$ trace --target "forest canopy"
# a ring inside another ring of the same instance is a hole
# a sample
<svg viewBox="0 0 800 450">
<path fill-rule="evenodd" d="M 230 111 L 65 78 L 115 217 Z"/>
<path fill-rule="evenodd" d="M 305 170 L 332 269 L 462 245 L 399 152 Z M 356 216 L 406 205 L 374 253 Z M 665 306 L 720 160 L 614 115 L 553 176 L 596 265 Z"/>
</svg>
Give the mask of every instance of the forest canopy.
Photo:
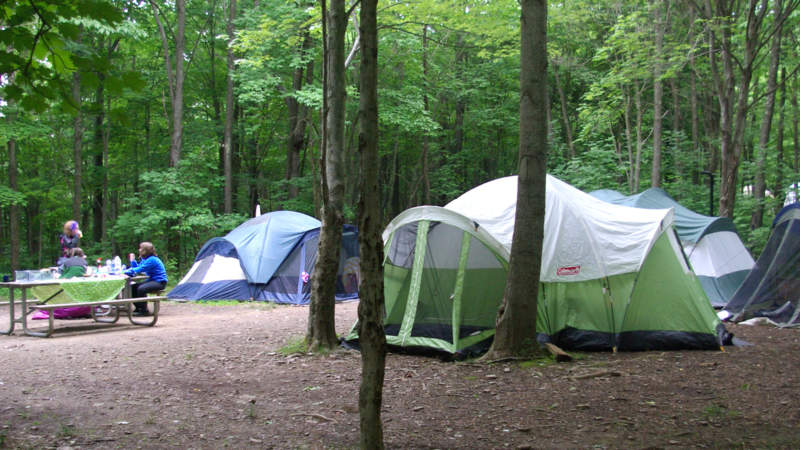
<svg viewBox="0 0 800 450">
<path fill-rule="evenodd" d="M 153 241 L 171 271 L 186 269 L 205 240 L 225 233 L 255 212 L 288 209 L 318 216 L 322 93 L 322 35 L 319 2 L 276 0 L 79 1 L 33 0 L 4 3 L 0 10 L 0 70 L 2 77 L 0 134 L 5 149 L 0 154 L 0 245 L 7 258 L 0 259 L 0 272 L 53 265 L 58 253 L 57 236 L 65 220 L 78 219 L 84 234 L 82 245 L 90 257 L 129 253 L 142 240 Z M 629 194 L 657 185 L 691 209 L 706 214 L 709 210 L 709 185 L 713 179 L 713 214 L 731 216 L 749 247 L 757 254 L 766 239 L 772 218 L 798 175 L 798 66 L 798 0 L 617 1 L 578 0 L 548 3 L 548 172 L 586 191 L 608 187 Z M 516 173 L 519 141 L 519 3 L 515 1 L 420 1 L 378 3 L 379 54 L 378 93 L 381 215 L 385 223 L 408 207 L 423 204 L 441 205 L 484 181 Z M 352 3 L 346 35 L 345 220 L 353 224 L 359 196 L 358 131 L 359 66 L 358 2 Z M 230 159 L 226 162 L 226 136 L 230 143 Z"/>
</svg>

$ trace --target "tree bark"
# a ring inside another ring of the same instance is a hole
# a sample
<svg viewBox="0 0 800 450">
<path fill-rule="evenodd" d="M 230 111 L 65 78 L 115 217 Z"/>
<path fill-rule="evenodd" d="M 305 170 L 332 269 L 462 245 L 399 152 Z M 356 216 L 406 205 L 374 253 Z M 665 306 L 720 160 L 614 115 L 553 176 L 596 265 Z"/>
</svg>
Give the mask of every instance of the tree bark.
<svg viewBox="0 0 800 450">
<path fill-rule="evenodd" d="M 569 121 L 567 100 L 564 88 L 561 83 L 559 73 L 559 67 L 557 66 L 553 68 L 554 79 L 559 96 L 562 120 L 563 124 L 568 152 L 568 157 L 571 159 L 576 157 L 573 141 L 571 125 Z"/>
<path fill-rule="evenodd" d="M 634 164 L 632 135 L 631 124 L 631 100 L 630 95 L 627 89 L 623 88 L 625 103 L 624 113 L 625 133 L 625 137 L 628 161 L 626 173 L 628 188 L 628 193 L 631 194 L 635 193 L 634 186 Z"/>
<path fill-rule="evenodd" d="M 360 269 L 361 273 L 359 294 L 360 300 L 358 311 L 359 340 L 361 347 L 362 373 L 359 395 L 360 431 L 360 448 L 365 449 L 380 449 L 384 448 L 381 418 L 382 392 L 384 379 L 386 346 L 383 324 L 384 296 L 382 263 L 383 259 L 383 242 L 381 238 L 382 224 L 380 206 L 378 135 L 377 58 L 378 54 L 377 37 L 377 0 L 362 0 L 360 15 L 360 34 L 362 53 L 360 76 L 359 135 L 359 151 L 361 158 L 361 178 L 359 212 L 359 223 Z"/>
<path fill-rule="evenodd" d="M 19 260 L 20 239 L 19 232 L 19 206 L 15 204 L 9 205 L 9 233 L 10 255 L 10 272 L 20 269 Z M 18 186 L 17 179 L 18 170 L 17 157 L 17 148 L 15 139 L 9 139 L 7 143 L 8 157 L 8 166 L 9 188 L 13 191 L 17 191 Z M 8 114 L 8 121 L 12 121 L 12 114 Z"/>
<path fill-rule="evenodd" d="M 695 50 L 694 44 L 689 53 L 689 64 L 690 68 L 689 75 L 689 97 L 690 109 L 692 154 L 696 156 L 697 162 L 693 173 L 699 173 L 701 168 L 708 167 L 704 160 L 703 153 L 699 143 L 699 126 L 698 103 L 697 80 Z M 694 7 L 690 5 L 690 14 L 689 23 L 694 25 L 696 12 Z M 688 38 L 689 42 L 694 43 L 694 27 L 690 25 L 690 29 Z M 693 182 L 699 182 L 699 178 Z"/>
<path fill-rule="evenodd" d="M 660 187 L 661 183 L 662 137 L 663 120 L 662 116 L 663 112 L 663 94 L 662 69 L 664 26 L 661 8 L 661 0 L 654 0 L 653 5 L 655 36 L 655 50 L 653 70 L 653 155 L 651 175 L 651 187 Z"/>
<path fill-rule="evenodd" d="M 784 66 L 781 72 L 780 95 L 780 101 L 778 107 L 779 114 L 777 126 L 776 149 L 777 158 L 776 171 L 776 180 L 774 190 L 775 197 L 779 199 L 783 199 L 785 195 L 784 182 L 784 150 L 783 146 L 785 117 L 786 83 L 786 69 Z"/>
<path fill-rule="evenodd" d="M 520 135 L 517 205 L 508 277 L 502 307 L 498 315 L 496 334 L 492 345 L 485 358 L 490 360 L 502 357 L 541 353 L 536 340 L 537 307 L 545 211 L 547 140 L 546 107 L 547 72 L 546 23 L 547 6 L 545 0 L 521 0 L 521 12 Z"/>
<path fill-rule="evenodd" d="M 798 99 L 797 93 L 799 84 L 796 77 L 794 83 L 794 89 L 792 89 L 792 93 L 791 102 L 793 114 L 792 124 L 793 144 L 793 178 L 792 183 L 796 185 L 795 188 L 796 193 L 800 190 L 800 186 L 796 184 L 800 183 L 800 166 L 799 162 L 800 156 L 800 132 L 798 124 L 800 121 L 800 108 L 798 108 Z"/>
<path fill-rule="evenodd" d="M 756 162 L 755 179 L 753 190 L 755 205 L 751 216 L 750 229 L 760 228 L 763 224 L 764 203 L 766 187 L 765 170 L 771 127 L 774 111 L 777 88 L 778 72 L 780 61 L 780 50 L 782 31 L 782 0 L 775 0 L 774 5 L 775 14 L 778 18 L 770 49 L 770 61 L 769 65 L 763 116 L 760 128 Z"/>
<path fill-rule="evenodd" d="M 429 162 L 430 148 L 430 138 L 427 132 L 423 135 L 422 156 L 422 172 L 423 200 L 425 204 L 429 205 L 431 201 L 430 192 Z M 429 84 L 428 40 L 427 37 L 428 24 L 423 24 L 422 45 L 423 86 L 423 106 L 426 114 L 430 112 L 428 92 Z M 397 191 L 393 192 L 397 200 L 398 210 L 399 208 L 399 187 L 398 172 L 396 168 L 393 171 Z M 401 211 L 396 210 L 397 214 Z M 395 160 L 397 159 L 395 153 Z"/>
<path fill-rule="evenodd" d="M 345 89 L 344 40 L 347 19 L 344 0 L 333 0 L 324 20 L 327 24 L 325 59 L 325 79 L 324 94 L 327 99 L 327 107 L 323 114 L 325 120 L 323 153 L 321 162 L 322 186 L 322 225 L 319 238 L 317 261 L 312 278 L 312 287 L 306 343 L 311 350 L 334 348 L 338 343 L 335 332 L 335 291 L 343 223 L 344 175 L 342 164 L 344 144 L 344 126 L 346 93 Z"/>
<path fill-rule="evenodd" d="M 234 22 L 236 15 L 236 0 L 229 0 L 228 15 L 226 26 L 226 31 L 228 39 L 227 43 L 226 60 L 227 63 L 225 113 L 224 136 L 224 159 L 223 163 L 224 173 L 224 212 L 229 215 L 233 210 L 233 188 L 232 159 L 234 108 L 234 92 L 233 73 L 235 69 L 233 49 L 234 31 Z"/>
<path fill-rule="evenodd" d="M 185 7 L 185 0 L 175 0 L 176 13 L 175 48 L 174 54 L 175 63 L 173 72 L 172 59 L 169 49 L 169 42 L 159 12 L 159 6 L 152 0 L 150 1 L 161 38 L 170 97 L 171 113 L 169 117 L 171 129 L 170 136 L 169 167 L 176 167 L 180 160 L 182 142 L 184 77 L 185 29 L 186 12 Z"/>
<path fill-rule="evenodd" d="M 712 21 L 711 35 L 718 43 L 719 61 L 714 50 L 711 51 L 711 70 L 720 109 L 720 138 L 721 170 L 719 212 L 720 216 L 733 218 L 736 196 L 736 183 L 742 154 L 744 133 L 749 105 L 749 96 L 755 61 L 760 47 L 759 35 L 765 14 L 769 11 L 767 0 L 749 0 L 746 11 L 739 10 L 736 3 L 718 0 L 713 8 L 710 0 L 706 0 L 706 18 Z M 728 21 L 742 16 L 746 22 L 744 38 L 744 55 L 740 59 L 733 54 L 732 26 Z"/>
<path fill-rule="evenodd" d="M 633 192 L 635 193 L 639 191 L 640 182 L 641 162 L 644 145 L 644 139 L 642 129 L 643 116 L 642 93 L 643 89 L 638 81 L 634 81 L 634 101 L 636 109 L 635 125 L 636 141 L 636 151 L 633 172 Z"/>
<path fill-rule="evenodd" d="M 290 95 L 286 99 L 289 122 L 289 135 L 287 147 L 286 174 L 285 178 L 288 182 L 299 176 L 300 156 L 306 144 L 305 138 L 309 112 L 307 107 L 299 103 L 296 98 Z M 303 87 L 304 73 L 304 67 L 297 67 L 293 73 L 292 88 L 293 93 L 300 91 Z M 312 44 L 310 33 L 306 29 L 302 45 L 299 51 L 303 54 L 310 49 Z M 313 83 L 313 60 L 305 66 L 305 74 L 306 84 Z M 290 182 L 287 188 L 288 199 L 293 199 L 299 195 L 299 188 Z"/>
<path fill-rule="evenodd" d="M 98 84 L 96 90 L 94 107 L 95 111 L 93 136 L 94 158 L 94 172 L 90 178 L 93 186 L 92 211 L 92 239 L 96 242 L 101 242 L 103 239 L 104 217 L 104 192 L 103 187 L 106 178 L 104 160 L 103 137 L 103 128 L 105 117 L 104 81 L 105 77 L 103 73 L 98 73 Z"/>
<path fill-rule="evenodd" d="M 74 165 L 73 186 L 73 195 L 72 214 L 73 220 L 81 221 L 81 208 L 82 166 L 82 139 L 83 133 L 81 99 L 81 81 L 79 72 L 73 72 L 72 87 L 72 99 L 76 109 L 76 114 L 73 120 L 73 161 Z"/>
</svg>

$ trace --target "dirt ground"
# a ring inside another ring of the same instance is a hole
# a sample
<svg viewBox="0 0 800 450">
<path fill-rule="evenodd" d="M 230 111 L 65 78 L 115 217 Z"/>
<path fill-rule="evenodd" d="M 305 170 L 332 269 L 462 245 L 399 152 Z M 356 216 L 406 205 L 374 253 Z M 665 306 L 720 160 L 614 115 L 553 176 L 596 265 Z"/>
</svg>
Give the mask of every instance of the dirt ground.
<svg viewBox="0 0 800 450">
<path fill-rule="evenodd" d="M 305 332 L 307 309 L 302 307 L 210 306 L 166 302 L 155 328 L 98 325 L 85 321 L 57 321 L 58 331 L 49 340 L 21 335 L 0 336 L 0 448 L 346 448 L 358 446 L 357 403 L 360 363 L 358 352 L 343 350 L 324 356 L 284 355 L 279 351 Z M 732 332 L 755 345 L 718 352 L 580 353 L 576 362 L 555 364 L 547 360 L 496 364 L 450 363 L 427 357 L 390 354 L 387 360 L 383 415 L 386 445 L 391 448 L 692 447 L 796 448 L 800 446 L 800 331 L 760 327 L 730 326 Z M 337 332 L 344 334 L 355 320 L 357 303 L 337 305 Z M 7 308 L 2 308 L 0 320 L 7 321 Z"/>
</svg>

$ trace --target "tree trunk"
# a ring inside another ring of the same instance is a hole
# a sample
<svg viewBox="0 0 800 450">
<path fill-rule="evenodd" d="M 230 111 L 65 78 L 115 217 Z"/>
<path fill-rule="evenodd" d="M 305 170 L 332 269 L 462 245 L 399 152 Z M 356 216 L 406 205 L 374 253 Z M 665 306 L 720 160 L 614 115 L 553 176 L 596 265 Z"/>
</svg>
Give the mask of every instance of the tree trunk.
<svg viewBox="0 0 800 450">
<path fill-rule="evenodd" d="M 96 242 L 100 242 L 103 240 L 104 204 L 104 195 L 103 187 L 106 176 L 105 172 L 103 144 L 103 127 L 105 119 L 104 76 L 102 73 L 98 73 L 98 84 L 96 89 L 94 127 L 93 133 L 94 167 L 93 176 L 90 177 L 93 187 L 92 210 L 92 239 Z"/>
<path fill-rule="evenodd" d="M 83 132 L 81 102 L 81 81 L 79 72 L 73 72 L 72 89 L 72 100 L 77 110 L 73 122 L 73 158 L 74 164 L 73 187 L 73 197 L 72 214 L 73 220 L 81 221 L 81 200 L 82 172 L 82 140 Z"/>
<path fill-rule="evenodd" d="M 623 88 L 625 103 L 624 114 L 626 147 L 628 160 L 626 174 L 628 185 L 628 194 L 632 194 L 636 192 L 634 189 L 634 164 L 632 135 L 631 124 L 631 100 L 630 95 L 627 89 Z"/>
<path fill-rule="evenodd" d="M 568 107 L 564 87 L 561 85 L 558 66 L 553 68 L 554 79 L 559 96 L 562 119 L 568 151 L 568 155 L 570 159 L 575 158 L 576 155 L 574 147 L 571 127 L 568 114 Z"/>
<path fill-rule="evenodd" d="M 779 19 L 772 40 L 769 65 L 763 116 L 760 128 L 753 193 L 755 204 L 751 217 L 750 226 L 751 231 L 763 225 L 763 219 L 766 185 L 765 170 L 769 141 L 777 88 L 778 72 L 780 61 L 780 50 L 782 29 L 780 17 L 782 16 L 782 0 L 775 0 L 774 5 L 775 13 Z"/>
<path fill-rule="evenodd" d="M 177 26 L 174 34 L 175 44 L 175 66 L 173 72 L 172 59 L 169 49 L 169 42 L 159 12 L 159 7 L 154 0 L 150 0 L 157 26 L 160 34 L 167 78 L 169 87 L 169 98 L 172 111 L 169 117 L 171 129 L 170 136 L 169 167 L 175 167 L 179 164 L 182 141 L 183 109 L 184 71 L 185 33 L 185 21 L 186 17 L 185 0 L 175 0 Z"/>
<path fill-rule="evenodd" d="M 681 118 L 680 111 L 680 89 L 678 81 L 675 76 L 669 80 L 672 97 L 672 127 L 671 131 L 672 135 L 672 143 L 673 159 L 675 167 L 674 173 L 680 177 L 683 173 L 684 169 L 681 158 L 679 156 L 681 140 L 680 138 L 680 122 Z M 663 175 L 665 179 L 670 177 L 669 172 Z M 691 171 L 692 174 L 696 173 L 697 169 L 693 167 Z"/>
<path fill-rule="evenodd" d="M 377 71 L 377 21 L 376 16 L 377 0 L 362 0 L 360 15 L 360 34 L 362 53 L 360 76 L 359 135 L 359 151 L 361 158 L 361 178 L 359 212 L 359 246 L 361 262 L 360 269 L 361 274 L 359 291 L 360 299 L 358 310 L 359 341 L 361 346 L 362 371 L 359 395 L 360 430 L 360 448 L 365 449 L 383 449 L 383 438 L 381 416 L 382 395 L 385 367 L 386 344 L 383 326 L 384 293 L 382 264 L 383 258 L 382 224 L 380 206 L 380 188 L 379 179 Z"/>
<path fill-rule="evenodd" d="M 296 98 L 290 95 L 286 99 L 289 121 L 289 136 L 287 144 L 286 174 L 285 178 L 288 182 L 299 176 L 300 160 L 301 154 L 306 144 L 305 139 L 309 112 L 307 107 L 299 103 Z M 297 67 L 293 73 L 292 89 L 293 93 L 300 91 L 303 87 L 304 73 L 304 67 Z M 310 49 L 312 44 L 310 33 L 306 29 L 302 45 L 299 51 L 303 54 Z M 313 83 L 313 60 L 305 66 L 305 75 L 306 83 Z M 290 182 L 287 188 L 288 198 L 293 199 L 299 195 L 299 188 Z"/>
<path fill-rule="evenodd" d="M 749 0 L 746 11 L 736 10 L 735 5 L 718 2 L 715 9 L 711 8 L 710 0 L 706 0 L 707 18 L 713 21 L 711 34 L 719 40 L 719 51 L 722 67 L 720 72 L 719 62 L 712 48 L 711 63 L 712 75 L 720 108 L 720 138 L 721 168 L 719 215 L 733 219 L 736 196 L 736 183 L 742 154 L 744 133 L 749 105 L 749 96 L 754 65 L 760 45 L 759 36 L 764 16 L 769 10 L 766 0 L 761 0 L 761 6 L 757 0 Z M 744 17 L 746 21 L 744 40 L 744 54 L 742 59 L 733 55 L 734 44 L 731 30 L 735 25 L 728 23 L 733 18 Z"/>
<path fill-rule="evenodd" d="M 545 211 L 547 140 L 546 108 L 547 70 L 546 29 L 546 16 L 547 8 L 545 0 L 521 0 L 521 11 L 520 135 L 518 188 L 516 216 L 508 275 L 502 307 L 498 315 L 496 334 L 491 347 L 485 358 L 489 360 L 507 356 L 525 355 L 539 352 L 536 337 L 537 306 Z"/>
<path fill-rule="evenodd" d="M 636 113 L 635 123 L 636 143 L 636 151 L 633 172 L 633 193 L 639 192 L 640 180 L 641 162 L 644 144 L 644 139 L 642 131 L 643 114 L 642 95 L 642 88 L 639 83 L 635 81 L 634 84 L 634 90 Z"/>
<path fill-rule="evenodd" d="M 324 95 L 327 99 L 323 114 L 325 125 L 323 130 L 324 140 L 321 169 L 322 179 L 322 225 L 319 238 L 317 261 L 312 279 L 312 286 L 306 342 L 310 350 L 334 348 L 338 343 L 334 326 L 335 292 L 343 222 L 344 174 L 342 165 L 344 144 L 346 87 L 344 59 L 345 59 L 344 40 L 347 19 L 344 0 L 333 0 L 324 20 L 327 24 L 325 59 Z"/>
<path fill-rule="evenodd" d="M 9 233 L 10 255 L 10 271 L 19 270 L 20 267 L 19 260 L 20 238 L 19 233 L 19 206 L 15 204 L 9 205 Z M 17 148 L 15 139 L 9 139 L 7 143 L 8 157 L 8 166 L 9 188 L 13 191 L 17 191 Z M 7 116 L 9 122 L 13 120 L 11 113 Z"/>
<path fill-rule="evenodd" d="M 800 185 L 796 185 L 800 182 L 800 166 L 799 162 L 800 156 L 800 130 L 798 124 L 800 121 L 800 108 L 798 108 L 798 99 L 797 93 L 799 84 L 797 78 L 794 79 L 794 89 L 792 89 L 792 93 L 791 102 L 793 114 L 792 124 L 793 144 L 793 166 L 793 177 L 792 182 L 795 186 L 796 194 L 800 189 Z"/>
<path fill-rule="evenodd" d="M 694 45 L 689 53 L 689 63 L 690 67 L 689 76 L 689 93 L 691 124 L 691 137 L 692 153 L 696 158 L 697 162 L 693 171 L 696 175 L 703 167 L 708 167 L 704 160 L 703 152 L 699 144 L 699 126 L 698 103 L 697 80 L 695 53 Z M 695 20 L 695 11 L 694 7 L 690 7 L 690 14 L 689 23 L 693 24 Z M 694 43 L 694 27 L 690 27 L 688 41 Z M 699 182 L 699 174 L 698 178 L 692 180 L 695 184 Z"/>
<path fill-rule="evenodd" d="M 227 63 L 225 113 L 224 136 L 224 158 L 223 162 L 224 178 L 224 211 L 227 215 L 233 212 L 233 194 L 232 157 L 234 108 L 234 92 L 233 73 L 235 69 L 233 49 L 234 31 L 234 22 L 236 15 L 236 0 L 229 0 L 228 16 L 227 20 L 226 29 L 228 39 L 226 55 L 227 55 Z"/>
<path fill-rule="evenodd" d="M 662 144 L 663 83 L 661 79 L 662 75 L 662 69 L 664 26 L 660 0 L 655 0 L 653 4 L 655 35 L 655 50 L 653 70 L 653 155 L 651 177 L 651 187 L 660 187 L 661 184 Z"/>
<path fill-rule="evenodd" d="M 430 135 L 426 132 L 423 137 L 422 154 L 422 172 L 423 200 L 426 205 L 431 204 L 430 189 L 429 164 L 430 146 Z M 428 50 L 428 41 L 427 36 L 428 24 L 423 24 L 422 45 L 423 84 L 423 105 L 425 113 L 428 114 L 430 110 L 428 93 L 429 73 Z M 397 189 L 394 193 L 394 198 L 396 196 L 398 209 L 395 213 L 399 213 L 399 188 L 398 171 L 396 166 L 392 173 L 395 178 L 395 188 Z M 397 157 L 395 152 L 395 162 Z"/>
<path fill-rule="evenodd" d="M 780 101 L 778 107 L 779 113 L 777 127 L 776 152 L 777 156 L 776 173 L 776 180 L 774 188 L 774 196 L 779 199 L 783 199 L 785 195 L 784 182 L 784 151 L 783 146 L 785 117 L 786 83 L 786 69 L 784 66 L 781 71 L 780 96 Z"/>
</svg>

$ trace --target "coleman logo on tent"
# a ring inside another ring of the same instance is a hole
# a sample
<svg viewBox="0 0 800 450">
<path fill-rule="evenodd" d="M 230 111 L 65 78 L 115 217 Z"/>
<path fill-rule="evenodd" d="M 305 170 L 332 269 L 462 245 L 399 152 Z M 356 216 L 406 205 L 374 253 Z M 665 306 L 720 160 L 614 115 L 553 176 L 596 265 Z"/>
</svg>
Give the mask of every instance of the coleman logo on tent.
<svg viewBox="0 0 800 450">
<path fill-rule="evenodd" d="M 559 267 L 557 270 L 557 275 L 560 276 L 566 276 L 575 275 L 579 274 L 581 268 L 580 264 L 576 266 L 569 266 Z"/>
</svg>

